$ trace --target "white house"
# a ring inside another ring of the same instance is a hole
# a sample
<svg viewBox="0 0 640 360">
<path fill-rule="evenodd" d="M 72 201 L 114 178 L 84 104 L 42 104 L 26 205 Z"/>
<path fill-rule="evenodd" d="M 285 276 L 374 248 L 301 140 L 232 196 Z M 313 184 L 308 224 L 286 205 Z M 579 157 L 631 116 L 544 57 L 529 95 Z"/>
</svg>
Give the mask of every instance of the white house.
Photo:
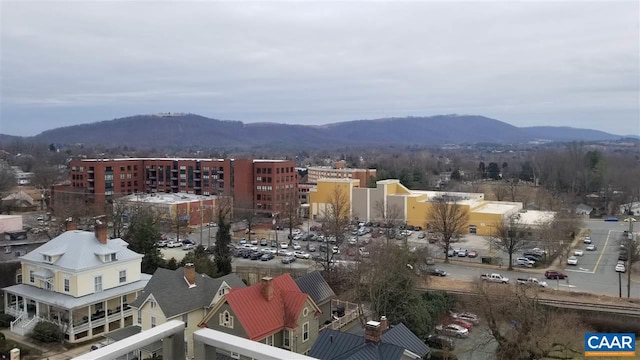
<svg viewBox="0 0 640 360">
<path fill-rule="evenodd" d="M 619 213 L 625 215 L 640 216 L 640 202 L 631 202 L 633 203 L 628 203 L 620 205 L 619 211 L 621 212 Z"/>
<path fill-rule="evenodd" d="M 86 341 L 96 336 L 133 324 L 133 311 L 129 306 L 148 283 L 151 275 L 141 274 L 141 261 L 143 256 L 127 248 L 128 244 L 122 239 L 107 239 L 107 227 L 103 224 L 97 224 L 95 232 L 80 231 L 68 227 L 67 231 L 20 258 L 21 262 L 21 270 L 16 285 L 4 288 L 4 305 L 6 313 L 16 316 L 16 320 L 11 325 L 11 331 L 23 335 L 31 331 L 38 321 L 46 321 L 58 324 L 64 332 L 66 340 L 70 342 Z"/>
</svg>

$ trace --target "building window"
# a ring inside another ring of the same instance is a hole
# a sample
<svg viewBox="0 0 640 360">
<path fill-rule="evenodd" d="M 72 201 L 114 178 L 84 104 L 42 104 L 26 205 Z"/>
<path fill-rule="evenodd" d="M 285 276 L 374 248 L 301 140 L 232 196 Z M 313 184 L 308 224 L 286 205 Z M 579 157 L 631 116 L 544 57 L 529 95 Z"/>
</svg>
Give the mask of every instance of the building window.
<svg viewBox="0 0 640 360">
<path fill-rule="evenodd" d="M 274 335 L 270 335 L 265 338 L 265 344 L 271 346 L 273 346 L 274 342 Z"/>
<path fill-rule="evenodd" d="M 186 313 L 182 315 L 182 320 L 185 324 L 185 327 L 188 327 L 188 313 Z"/>
<path fill-rule="evenodd" d="M 35 281 L 34 275 L 34 271 L 32 270 L 30 270 L 29 273 L 29 281 L 30 283 L 34 283 Z"/>
<path fill-rule="evenodd" d="M 154 328 L 156 325 L 156 319 L 153 315 L 151 318 L 151 328 Z"/>
<path fill-rule="evenodd" d="M 240 355 L 239 353 L 231 352 L 230 353 L 230 357 L 236 359 L 240 359 Z"/>
<path fill-rule="evenodd" d="M 303 317 L 307 317 L 309 312 L 309 311 L 307 307 L 306 306 L 303 310 Z"/>
<path fill-rule="evenodd" d="M 225 288 L 221 288 L 218 293 L 221 297 L 222 296 L 225 294 L 225 290 L 227 290 Z"/>
<path fill-rule="evenodd" d="M 152 308 L 156 308 L 157 304 L 155 301 L 156 300 L 151 299 L 149 300 L 150 308 L 154 309 Z"/>
<path fill-rule="evenodd" d="M 94 291 L 95 293 L 102 292 L 102 276 L 98 276 L 94 277 Z"/>
<path fill-rule="evenodd" d="M 307 322 L 303 324 L 303 342 L 305 342 L 309 340 L 309 322 Z"/>
<path fill-rule="evenodd" d="M 291 334 L 290 330 L 286 329 L 283 332 L 283 347 L 289 349 L 291 345 L 290 342 L 291 338 Z"/>
<path fill-rule="evenodd" d="M 70 279 L 65 278 L 64 281 L 64 290 L 65 292 L 69 292 L 70 290 Z"/>
<path fill-rule="evenodd" d="M 22 274 L 20 273 L 19 272 L 16 276 L 16 282 L 17 284 L 21 284 L 22 282 Z"/>
<path fill-rule="evenodd" d="M 43 255 L 44 261 L 47 262 L 51 263 L 52 261 L 52 256 L 48 255 Z"/>
<path fill-rule="evenodd" d="M 138 325 L 142 325 L 142 312 L 143 311 L 139 310 L 137 312 L 137 323 Z"/>
<path fill-rule="evenodd" d="M 119 282 L 122 283 L 126 282 L 126 270 L 123 270 L 119 271 Z"/>
<path fill-rule="evenodd" d="M 233 316 L 230 315 L 229 311 L 225 311 L 222 313 L 220 313 L 219 324 L 221 326 L 227 327 L 229 328 L 233 328 Z"/>
</svg>

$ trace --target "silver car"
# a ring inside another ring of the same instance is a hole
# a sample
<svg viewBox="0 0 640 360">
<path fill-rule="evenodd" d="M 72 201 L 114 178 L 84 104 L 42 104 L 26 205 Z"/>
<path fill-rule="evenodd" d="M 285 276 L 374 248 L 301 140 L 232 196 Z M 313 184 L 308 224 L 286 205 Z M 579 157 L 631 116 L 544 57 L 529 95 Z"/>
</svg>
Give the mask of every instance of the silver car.
<svg viewBox="0 0 640 360">
<path fill-rule="evenodd" d="M 448 325 L 440 325 L 436 326 L 435 331 L 438 334 L 447 336 L 460 338 L 464 338 L 468 337 L 469 333 L 468 329 L 458 325 L 454 324 L 450 324 Z"/>
</svg>

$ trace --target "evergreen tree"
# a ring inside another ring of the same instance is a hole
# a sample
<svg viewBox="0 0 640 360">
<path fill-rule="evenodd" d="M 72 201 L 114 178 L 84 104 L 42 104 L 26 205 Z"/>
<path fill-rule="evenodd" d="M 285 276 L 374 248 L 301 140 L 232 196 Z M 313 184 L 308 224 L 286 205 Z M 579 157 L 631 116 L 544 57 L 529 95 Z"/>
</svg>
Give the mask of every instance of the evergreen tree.
<svg viewBox="0 0 640 360">
<path fill-rule="evenodd" d="M 123 239 L 129 243 L 129 249 L 143 255 L 141 267 L 141 272 L 149 274 L 153 274 L 158 267 L 163 267 L 165 262 L 159 249 L 155 245 L 156 241 L 160 238 L 160 234 L 156 229 L 153 217 L 149 214 L 139 209 L 132 217 L 128 230 Z"/>
<path fill-rule="evenodd" d="M 199 245 L 194 251 L 187 253 L 181 262 L 181 266 L 185 266 L 186 264 L 190 263 L 194 264 L 195 271 L 200 274 L 205 274 L 213 278 L 218 277 L 218 271 L 217 267 L 216 262 L 212 260 L 210 254 L 205 251 L 203 246 Z M 174 261 L 176 260 L 172 258 Z"/>
<path fill-rule="evenodd" d="M 214 249 L 215 263 L 217 270 L 218 276 L 222 276 L 232 272 L 231 259 L 231 254 L 229 246 L 231 242 L 231 236 L 230 231 L 231 225 L 226 215 L 227 215 L 228 210 L 222 209 L 218 211 L 218 230 L 216 238 L 216 244 Z"/>
</svg>

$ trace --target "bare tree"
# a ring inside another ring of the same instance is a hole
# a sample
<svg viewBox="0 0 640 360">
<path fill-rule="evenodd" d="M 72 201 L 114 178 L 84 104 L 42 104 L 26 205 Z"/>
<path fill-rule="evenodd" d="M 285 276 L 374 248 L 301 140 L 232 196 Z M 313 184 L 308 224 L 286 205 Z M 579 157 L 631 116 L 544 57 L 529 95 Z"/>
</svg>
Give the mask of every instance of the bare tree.
<svg viewBox="0 0 640 360">
<path fill-rule="evenodd" d="M 279 215 L 280 223 L 284 225 L 289 229 L 289 233 L 288 237 L 290 246 L 292 244 L 293 236 L 293 229 L 298 226 L 301 222 L 300 216 L 299 201 L 297 197 L 293 198 L 283 204 L 282 212 Z"/>
<path fill-rule="evenodd" d="M 496 182 L 498 183 L 494 183 L 491 187 L 491 190 L 497 201 L 503 201 L 504 198 L 508 195 L 509 189 L 501 182 Z"/>
<path fill-rule="evenodd" d="M 492 233 L 491 240 L 494 246 L 508 254 L 509 260 L 508 270 L 513 270 L 513 254 L 524 248 L 526 235 L 529 229 L 526 225 L 521 222 L 519 214 L 513 214 L 506 219 L 506 221 L 498 221 L 492 228 Z"/>
<path fill-rule="evenodd" d="M 445 262 L 448 263 L 449 261 L 447 254 L 450 247 L 451 239 L 458 237 L 467 232 L 469 217 L 468 211 L 457 203 L 457 197 L 444 196 L 432 199 L 427 215 L 426 228 L 435 233 L 440 235 L 439 245 L 444 250 L 445 256 Z"/>
<path fill-rule="evenodd" d="M 251 201 L 240 201 L 234 204 L 234 215 L 237 221 L 241 221 L 245 223 L 247 227 L 247 234 L 248 242 L 251 242 L 252 233 L 255 226 L 260 223 L 261 219 L 265 219 L 265 214 L 261 214 L 258 210 L 253 208 L 253 205 Z"/>
<path fill-rule="evenodd" d="M 495 359 L 502 360 L 560 359 L 568 359 L 583 355 L 583 334 L 589 331 L 577 315 L 558 309 L 549 308 L 539 304 L 538 297 L 540 291 L 538 287 L 516 286 L 502 286 L 495 284 L 478 282 L 475 286 L 479 296 L 468 302 L 468 306 L 480 316 L 488 328 L 490 334 L 497 344 Z"/>
<path fill-rule="evenodd" d="M 635 219 L 631 217 L 627 217 L 624 221 L 629 223 L 629 229 L 623 233 L 623 237 L 620 243 L 624 248 L 627 254 L 626 270 L 627 272 L 627 297 L 630 298 L 631 288 L 631 275 L 633 266 L 640 261 L 640 246 L 637 241 L 636 236 L 633 229 L 634 225 Z"/>
<path fill-rule="evenodd" d="M 0 165 L 0 198 L 5 196 L 16 184 L 16 180 L 15 176 L 10 167 Z"/>
<path fill-rule="evenodd" d="M 51 187 L 56 184 L 62 179 L 63 175 L 57 166 L 45 165 L 38 165 L 33 169 L 34 175 L 31 180 L 31 184 L 42 192 L 42 193 L 46 207 L 48 207 L 49 203 L 49 195 Z"/>
<path fill-rule="evenodd" d="M 385 202 L 377 201 L 374 206 L 377 216 L 376 220 L 380 222 L 384 225 L 385 231 L 385 236 L 388 244 L 390 239 L 394 239 L 396 230 L 403 222 L 403 214 L 401 209 L 396 205 L 390 205 L 387 201 L 386 205 Z"/>
<path fill-rule="evenodd" d="M 336 246 L 340 246 L 343 243 L 350 219 L 350 203 L 349 196 L 346 189 L 341 187 L 336 187 L 334 191 L 329 196 L 325 204 L 325 209 L 321 212 L 319 220 L 322 226 L 322 232 L 325 237 L 326 250 L 323 258 L 318 260 L 325 270 L 329 272 L 329 278 L 328 282 L 331 283 L 331 274 L 333 258 L 333 252 L 329 247 L 330 239 L 335 239 Z"/>
</svg>

